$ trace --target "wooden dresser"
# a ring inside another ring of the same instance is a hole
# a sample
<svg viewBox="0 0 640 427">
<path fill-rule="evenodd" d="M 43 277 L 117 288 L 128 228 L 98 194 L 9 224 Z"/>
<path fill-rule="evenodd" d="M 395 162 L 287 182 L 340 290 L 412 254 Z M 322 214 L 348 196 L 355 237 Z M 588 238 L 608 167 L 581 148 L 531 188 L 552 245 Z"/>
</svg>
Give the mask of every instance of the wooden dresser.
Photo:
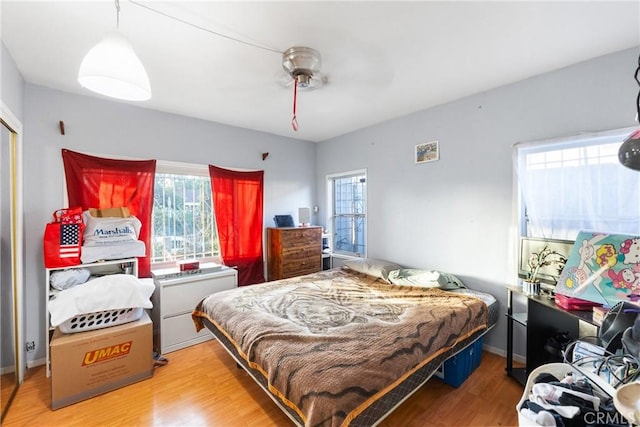
<svg viewBox="0 0 640 427">
<path fill-rule="evenodd" d="M 270 281 L 293 277 L 316 272 L 322 270 L 322 227 L 312 227 L 272 228 L 267 228 L 267 245 L 268 279 Z"/>
</svg>

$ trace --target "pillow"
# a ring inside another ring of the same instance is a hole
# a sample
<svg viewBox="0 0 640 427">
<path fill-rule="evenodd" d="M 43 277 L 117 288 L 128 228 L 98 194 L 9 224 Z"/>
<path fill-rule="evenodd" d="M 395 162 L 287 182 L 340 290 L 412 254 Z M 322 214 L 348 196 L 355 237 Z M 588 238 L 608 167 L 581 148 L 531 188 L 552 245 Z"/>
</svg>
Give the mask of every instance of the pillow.
<svg viewBox="0 0 640 427">
<path fill-rule="evenodd" d="M 357 272 L 384 279 L 388 281 L 387 275 L 388 277 L 389 272 L 402 268 L 400 265 L 388 261 L 369 258 L 359 258 L 346 261 L 344 265 Z"/>
<path fill-rule="evenodd" d="M 400 269 L 389 272 L 388 279 L 392 284 L 409 286 L 430 287 L 438 288 L 446 290 L 465 288 L 467 287 L 454 275 L 433 270 L 409 269 Z"/>
<path fill-rule="evenodd" d="M 62 290 L 85 283 L 90 279 L 91 271 L 86 268 L 73 268 L 75 269 L 58 270 L 50 274 L 50 285 L 55 289 Z"/>
<path fill-rule="evenodd" d="M 465 284 L 456 276 L 452 274 L 443 272 L 439 272 L 440 274 L 439 282 L 441 285 L 441 289 L 449 290 L 462 288 L 465 289 L 467 288 Z"/>
<path fill-rule="evenodd" d="M 88 210 L 83 213 L 83 219 L 86 227 L 83 234 L 83 246 L 98 246 L 125 243 L 126 242 L 137 241 L 142 223 L 135 216 L 127 217 L 93 217 Z"/>
</svg>

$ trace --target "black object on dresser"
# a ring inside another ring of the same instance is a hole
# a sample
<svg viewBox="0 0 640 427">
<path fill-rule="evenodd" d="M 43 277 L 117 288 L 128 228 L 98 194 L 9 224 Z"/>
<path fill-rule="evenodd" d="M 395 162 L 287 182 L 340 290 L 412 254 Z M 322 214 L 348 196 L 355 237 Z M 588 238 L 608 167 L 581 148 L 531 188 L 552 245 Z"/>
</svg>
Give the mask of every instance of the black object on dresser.
<svg viewBox="0 0 640 427">
<path fill-rule="evenodd" d="M 525 295 L 520 287 L 507 287 L 507 341 L 506 374 L 518 380 L 521 384 L 525 385 L 529 373 L 539 366 L 547 363 L 562 362 L 561 351 L 565 345 L 579 338 L 598 337 L 598 326 L 593 320 L 593 311 L 576 311 L 566 310 L 555 304 L 554 300 L 545 295 Z M 518 334 L 526 332 L 526 367 L 513 367 L 513 352 L 514 334 Z M 516 313 L 513 308 L 514 296 L 526 299 L 526 311 Z"/>
</svg>

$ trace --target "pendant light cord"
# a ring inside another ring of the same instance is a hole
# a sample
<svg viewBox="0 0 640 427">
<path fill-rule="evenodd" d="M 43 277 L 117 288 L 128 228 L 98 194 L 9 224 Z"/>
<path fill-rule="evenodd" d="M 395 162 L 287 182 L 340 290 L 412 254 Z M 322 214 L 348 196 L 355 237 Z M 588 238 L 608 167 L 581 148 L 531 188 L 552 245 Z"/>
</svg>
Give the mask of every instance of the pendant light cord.
<svg viewBox="0 0 640 427">
<path fill-rule="evenodd" d="M 137 6 L 141 7 L 158 14 L 190 26 L 197 29 L 208 32 L 208 33 L 231 40 L 247 45 L 275 53 L 282 54 L 283 50 L 273 48 L 256 43 L 244 40 L 214 31 L 204 27 L 200 26 L 158 10 L 134 0 L 129 0 L 129 2 Z M 115 1 L 118 3 L 118 0 Z"/>
</svg>

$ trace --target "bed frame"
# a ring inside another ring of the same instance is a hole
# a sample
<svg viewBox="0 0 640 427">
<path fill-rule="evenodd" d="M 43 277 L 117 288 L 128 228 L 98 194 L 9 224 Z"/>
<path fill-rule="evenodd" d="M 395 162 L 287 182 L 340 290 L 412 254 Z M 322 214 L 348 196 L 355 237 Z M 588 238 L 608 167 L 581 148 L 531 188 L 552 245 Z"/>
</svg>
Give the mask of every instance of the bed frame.
<svg viewBox="0 0 640 427">
<path fill-rule="evenodd" d="M 442 353 L 405 380 L 401 386 L 377 401 L 351 421 L 349 425 L 353 427 L 372 427 L 377 425 L 382 421 L 426 383 L 446 360 L 465 350 L 483 336 L 495 326 L 495 321 L 487 329 L 478 332 L 460 342 L 451 349 Z M 269 390 L 263 375 L 258 371 L 249 366 L 245 360 L 239 355 L 234 346 L 209 320 L 203 318 L 203 323 L 216 339 L 235 361 L 237 366 L 245 370 L 249 375 L 274 402 L 292 421 L 296 426 L 304 427 L 304 423 L 297 413 L 285 405 L 275 396 Z"/>
</svg>

